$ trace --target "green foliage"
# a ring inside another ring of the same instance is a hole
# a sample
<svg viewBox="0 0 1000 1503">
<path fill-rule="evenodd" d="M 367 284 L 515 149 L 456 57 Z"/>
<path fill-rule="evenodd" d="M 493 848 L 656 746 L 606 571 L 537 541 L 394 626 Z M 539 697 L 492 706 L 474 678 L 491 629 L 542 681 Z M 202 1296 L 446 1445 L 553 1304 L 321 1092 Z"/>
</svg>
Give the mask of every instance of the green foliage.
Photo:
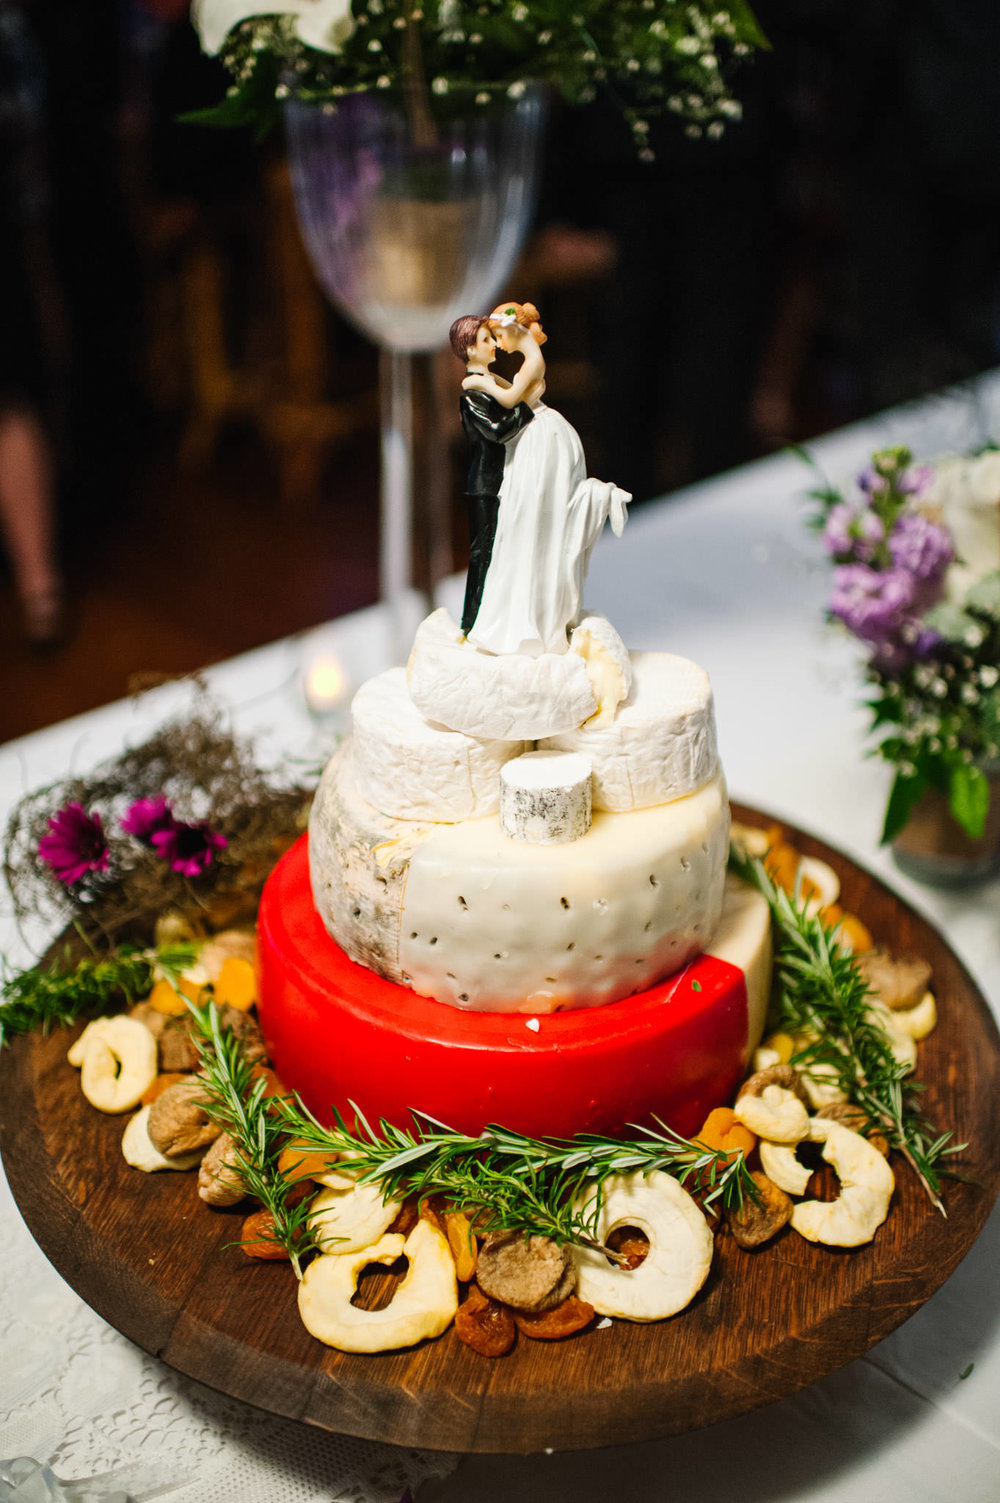
<svg viewBox="0 0 1000 1503">
<path fill-rule="evenodd" d="M 74 961 L 67 948 L 62 957 L 47 966 L 35 966 L 19 973 L 4 975 L 0 987 L 0 1046 L 9 1039 L 38 1028 L 44 1031 L 115 1010 L 149 993 L 154 982 L 154 970 L 176 975 L 193 962 L 194 952 L 192 946 L 174 945 L 156 950 L 125 943 L 106 954 L 93 954 Z"/>
<path fill-rule="evenodd" d="M 451 96 L 473 94 L 479 104 L 531 80 L 553 85 L 572 104 L 587 102 L 606 89 L 623 110 L 641 152 L 647 152 L 648 115 L 668 111 L 687 121 L 689 134 L 720 135 L 726 121 L 740 118 L 740 109 L 730 92 L 727 78 L 737 61 L 768 44 L 746 0 L 720 7 L 702 0 L 495 0 L 427 0 L 418 10 L 411 0 L 353 0 L 354 31 L 337 53 L 319 52 L 298 40 L 294 16 L 250 17 L 231 30 L 221 56 L 233 80 L 226 102 L 194 119 L 215 125 L 251 123 L 264 130 L 274 117 L 275 102 L 289 95 L 324 104 L 350 93 L 385 88 L 419 92 L 434 115 L 448 115 Z"/>
<path fill-rule="evenodd" d="M 820 1078 L 832 1076 L 855 1105 L 886 1134 L 891 1146 L 901 1151 L 916 1172 L 933 1204 L 940 1210 L 941 1159 L 961 1150 L 950 1144 L 951 1133 L 936 1134 L 918 1110 L 922 1087 L 894 1057 L 888 1037 L 877 1017 L 869 1011 L 869 988 L 849 955 L 838 950 L 835 930 L 809 911 L 805 902 L 776 885 L 762 861 L 732 852 L 729 867 L 763 894 L 770 906 L 775 942 L 772 1024 L 776 1029 L 813 1040 L 792 1057 L 796 1069 L 807 1075 L 818 1070 Z"/>
</svg>

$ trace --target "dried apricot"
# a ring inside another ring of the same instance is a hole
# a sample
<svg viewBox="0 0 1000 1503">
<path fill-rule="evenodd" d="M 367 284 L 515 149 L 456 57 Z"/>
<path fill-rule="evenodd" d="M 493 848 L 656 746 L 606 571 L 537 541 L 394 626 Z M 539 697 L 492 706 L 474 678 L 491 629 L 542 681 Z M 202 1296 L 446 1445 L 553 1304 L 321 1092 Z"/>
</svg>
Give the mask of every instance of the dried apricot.
<svg viewBox="0 0 1000 1503">
<path fill-rule="evenodd" d="M 159 1074 L 141 1097 L 141 1105 L 150 1105 L 169 1087 L 187 1078 L 184 1073 L 174 1072 L 165 1072 Z"/>
<path fill-rule="evenodd" d="M 462 1342 L 485 1357 L 499 1357 L 510 1351 L 516 1339 L 515 1317 L 509 1307 L 486 1296 L 476 1284 L 472 1284 L 454 1319 L 456 1332 Z"/>
<path fill-rule="evenodd" d="M 180 995 L 171 982 L 164 978 L 155 983 L 147 1000 L 156 1011 L 166 1016 L 184 1016 L 188 1011 L 184 996 Z M 193 1001 L 198 1002 L 202 986 L 182 979 L 181 986 L 183 993 Z"/>
<path fill-rule="evenodd" d="M 460 1282 L 467 1282 L 474 1278 L 477 1265 L 478 1245 L 468 1217 L 460 1211 L 446 1211 L 443 1216 L 444 1226 L 449 1246 L 456 1265 L 456 1275 Z"/>
<path fill-rule="evenodd" d="M 241 1011 L 247 1011 L 256 1003 L 256 979 L 252 963 L 243 957 L 229 956 L 223 962 L 214 985 L 214 994 L 217 1004 L 221 1006 L 229 1005 Z"/>
<path fill-rule="evenodd" d="M 732 1108 L 723 1106 L 715 1109 L 711 1112 L 696 1137 L 696 1141 L 708 1148 L 726 1152 L 731 1160 L 739 1150 L 748 1156 L 756 1144 L 756 1135 L 740 1122 Z"/>
<path fill-rule="evenodd" d="M 516 1326 L 527 1338 L 543 1340 L 559 1340 L 574 1334 L 588 1325 L 594 1317 L 595 1311 L 594 1306 L 571 1295 L 559 1305 L 549 1310 L 531 1312 L 515 1311 L 513 1317 Z"/>
<path fill-rule="evenodd" d="M 267 1209 L 260 1209 L 246 1217 L 242 1224 L 241 1233 L 240 1250 L 247 1256 L 265 1260 L 288 1259 L 289 1255 L 282 1243 L 276 1239 L 274 1220 L 271 1214 Z"/>
<path fill-rule="evenodd" d="M 628 1226 L 618 1226 L 607 1236 L 605 1245 L 617 1255 L 618 1266 L 626 1270 L 632 1270 L 638 1267 L 645 1259 L 649 1251 L 649 1239 L 639 1228 Z"/>
</svg>

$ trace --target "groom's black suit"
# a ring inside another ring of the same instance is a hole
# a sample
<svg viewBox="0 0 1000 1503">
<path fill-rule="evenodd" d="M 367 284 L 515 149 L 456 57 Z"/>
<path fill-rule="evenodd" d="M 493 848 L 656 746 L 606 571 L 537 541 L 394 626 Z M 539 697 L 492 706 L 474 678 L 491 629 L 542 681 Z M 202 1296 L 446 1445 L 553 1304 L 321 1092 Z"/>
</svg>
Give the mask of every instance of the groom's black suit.
<svg viewBox="0 0 1000 1503">
<path fill-rule="evenodd" d="M 472 446 L 472 457 L 466 485 L 466 496 L 469 502 L 471 547 L 461 625 L 465 635 L 471 630 L 480 606 L 486 574 L 489 567 L 498 520 L 499 492 L 503 476 L 506 444 L 524 429 L 533 417 L 532 409 L 524 402 L 509 410 L 486 393 L 471 390 L 462 393 L 460 407 L 462 426 Z"/>
</svg>

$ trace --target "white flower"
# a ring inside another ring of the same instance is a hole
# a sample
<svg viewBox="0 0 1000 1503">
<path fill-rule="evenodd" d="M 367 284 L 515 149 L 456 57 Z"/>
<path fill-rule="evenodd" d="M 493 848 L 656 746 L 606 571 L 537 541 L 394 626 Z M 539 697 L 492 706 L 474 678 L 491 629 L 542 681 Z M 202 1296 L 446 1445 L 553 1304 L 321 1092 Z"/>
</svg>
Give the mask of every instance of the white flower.
<svg viewBox="0 0 1000 1503">
<path fill-rule="evenodd" d="M 1000 502 L 1000 451 L 993 450 L 983 453 L 970 463 L 968 476 L 969 486 L 973 500 L 977 503 L 988 506 Z"/>
<path fill-rule="evenodd" d="M 318 50 L 330 53 L 338 52 L 353 33 L 354 25 L 349 0 L 192 0 L 192 21 L 199 35 L 203 50 L 212 56 L 219 52 L 233 28 L 249 18 L 288 13 L 297 17 L 296 30 L 301 42 Z"/>
</svg>

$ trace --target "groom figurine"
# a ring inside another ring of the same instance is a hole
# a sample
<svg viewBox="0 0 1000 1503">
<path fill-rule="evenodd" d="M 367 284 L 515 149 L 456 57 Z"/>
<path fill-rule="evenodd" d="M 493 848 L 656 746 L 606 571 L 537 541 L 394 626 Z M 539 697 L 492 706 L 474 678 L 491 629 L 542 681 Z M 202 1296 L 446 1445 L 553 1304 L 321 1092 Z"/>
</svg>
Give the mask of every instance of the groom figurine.
<svg viewBox="0 0 1000 1503">
<path fill-rule="evenodd" d="M 461 625 L 463 634 L 468 635 L 476 619 L 491 558 L 498 520 L 499 494 L 505 463 L 505 445 L 523 430 L 533 418 L 532 409 L 525 402 L 507 410 L 489 394 L 473 390 L 462 392 L 460 404 L 462 426 L 472 445 L 472 457 L 466 485 L 466 496 L 469 504 L 471 547 Z M 463 316 L 456 320 L 450 330 L 451 345 L 456 356 L 466 364 L 468 373 L 487 374 L 497 348 L 487 317 Z"/>
</svg>

